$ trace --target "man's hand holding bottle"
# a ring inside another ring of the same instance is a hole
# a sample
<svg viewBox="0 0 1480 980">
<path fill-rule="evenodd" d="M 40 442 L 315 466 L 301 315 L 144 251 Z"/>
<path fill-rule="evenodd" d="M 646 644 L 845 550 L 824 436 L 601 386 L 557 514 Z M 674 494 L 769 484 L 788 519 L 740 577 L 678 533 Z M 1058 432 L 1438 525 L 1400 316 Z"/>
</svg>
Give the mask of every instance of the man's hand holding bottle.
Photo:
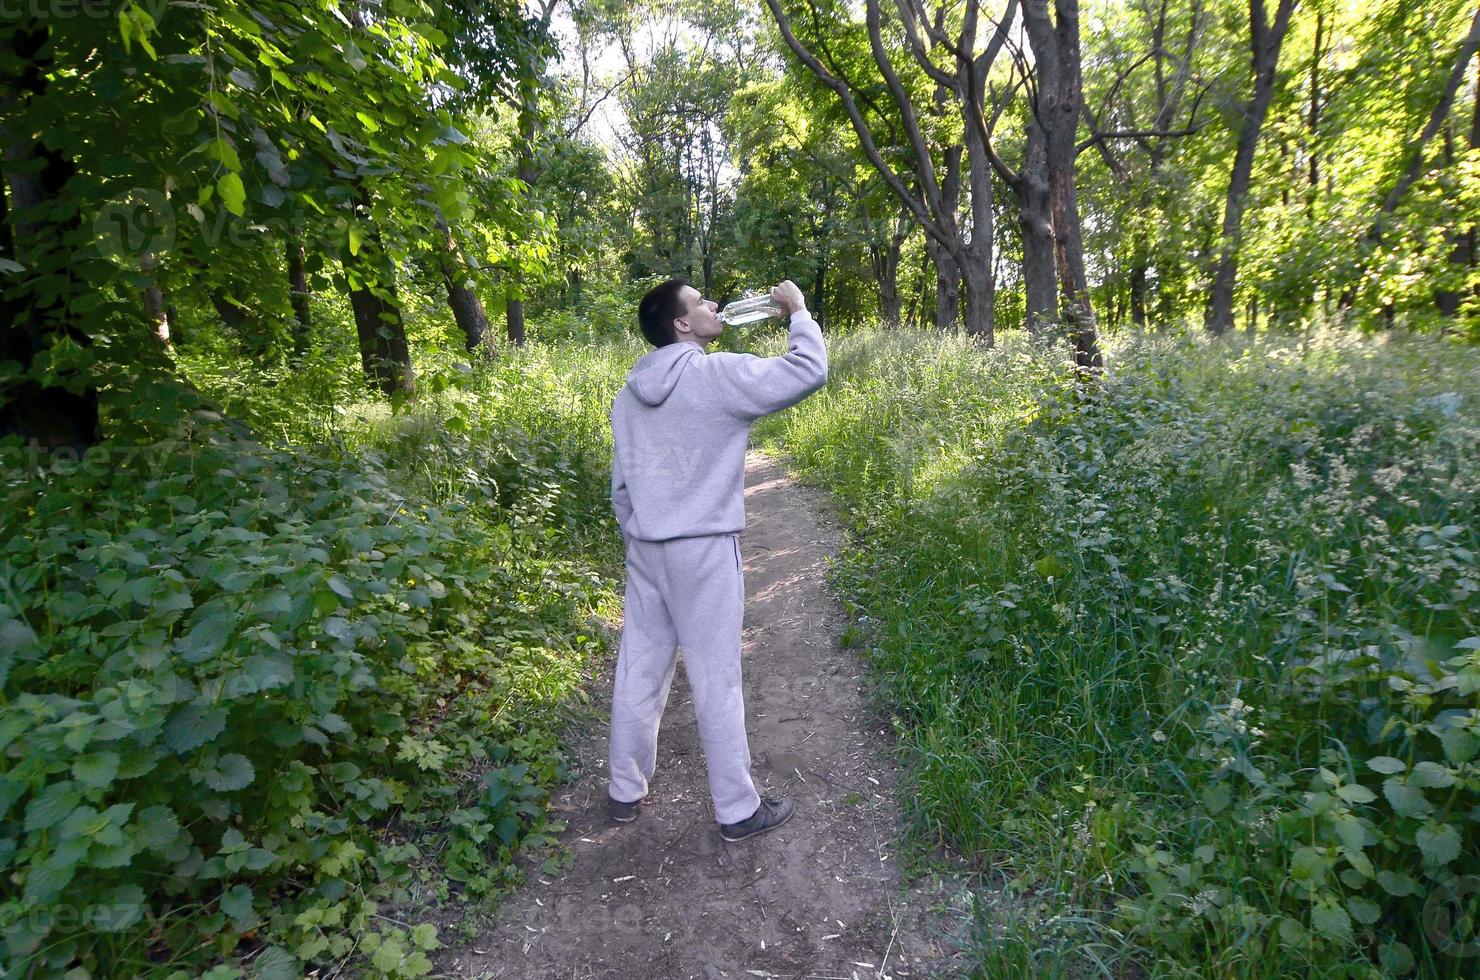
<svg viewBox="0 0 1480 980">
<path fill-rule="evenodd" d="M 803 294 L 797 285 L 789 279 L 783 281 L 771 289 L 770 294 L 772 301 L 781 309 L 783 317 L 789 317 L 793 312 L 806 309 Z"/>
</svg>

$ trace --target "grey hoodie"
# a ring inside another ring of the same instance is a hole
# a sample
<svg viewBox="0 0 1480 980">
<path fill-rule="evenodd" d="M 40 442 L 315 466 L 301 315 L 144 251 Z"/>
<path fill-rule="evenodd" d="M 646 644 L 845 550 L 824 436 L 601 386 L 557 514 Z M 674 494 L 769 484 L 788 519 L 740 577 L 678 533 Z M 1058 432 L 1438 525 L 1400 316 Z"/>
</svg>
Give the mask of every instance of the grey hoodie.
<svg viewBox="0 0 1480 980">
<path fill-rule="evenodd" d="M 655 541 L 679 537 L 741 532 L 745 527 L 744 463 L 749 431 L 754 421 L 798 403 L 827 383 L 828 362 L 819 325 L 804 309 L 790 317 L 788 353 L 767 359 L 748 353 L 708 352 L 696 341 L 683 341 L 653 350 L 637 361 L 614 401 L 610 416 L 614 447 L 611 486 L 611 504 L 625 536 Z"/>
</svg>

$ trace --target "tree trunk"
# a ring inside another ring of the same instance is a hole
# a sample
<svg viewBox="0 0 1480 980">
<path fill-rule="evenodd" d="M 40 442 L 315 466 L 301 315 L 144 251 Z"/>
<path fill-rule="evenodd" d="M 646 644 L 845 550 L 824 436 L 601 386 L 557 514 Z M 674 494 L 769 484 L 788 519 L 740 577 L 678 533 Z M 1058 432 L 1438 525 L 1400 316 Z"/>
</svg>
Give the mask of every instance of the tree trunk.
<svg viewBox="0 0 1480 980">
<path fill-rule="evenodd" d="M 394 283 L 380 283 L 383 295 L 378 295 L 369 284 L 350 291 L 350 300 L 356 323 L 363 369 L 368 381 L 385 395 L 414 392 L 415 386 L 405 331 Z"/>
<path fill-rule="evenodd" d="M 1057 290 L 1054 251 L 1054 234 L 1048 188 L 1046 149 L 1042 127 L 1031 121 L 1027 127 L 1025 157 L 1019 180 L 1019 223 L 1023 244 L 1023 278 L 1025 290 L 1025 325 L 1031 335 L 1036 336 L 1057 321 Z"/>
<path fill-rule="evenodd" d="M 935 269 L 935 304 L 934 325 L 939 332 L 950 332 L 956 329 L 959 312 L 961 276 L 959 267 L 954 259 L 945 248 L 937 245 L 931 249 L 932 263 Z"/>
<path fill-rule="evenodd" d="M 1050 19 L 1046 0 L 1025 0 L 1023 7 L 1025 25 L 1040 78 L 1034 114 L 1044 131 L 1050 207 L 1054 237 L 1054 254 L 1065 318 L 1070 331 L 1076 366 L 1084 370 L 1098 370 L 1102 365 L 1094 312 L 1087 281 L 1076 192 L 1077 135 L 1082 105 L 1082 78 L 1077 0 L 1057 0 L 1055 21 Z"/>
<path fill-rule="evenodd" d="M 916 288 L 913 293 L 909 318 L 911 329 L 920 329 L 924 313 L 929 280 L 929 272 L 933 265 L 934 258 L 932 241 L 927 237 L 924 244 L 919 272 L 916 281 Z"/>
<path fill-rule="evenodd" d="M 1144 234 L 1138 230 L 1133 236 L 1131 266 L 1129 274 L 1129 303 L 1132 321 L 1137 328 L 1145 328 L 1147 320 L 1146 308 L 1148 267 L 1147 251 Z"/>
<path fill-rule="evenodd" d="M 935 325 L 939 332 L 955 332 L 959 318 L 962 268 L 948 248 L 938 243 L 933 255 L 936 272 L 936 306 Z M 944 216 L 949 220 L 951 229 L 955 231 L 955 216 L 960 202 L 960 178 L 963 147 L 958 144 L 947 149 L 945 174 L 940 189 Z"/>
<path fill-rule="evenodd" d="M 81 258 L 70 245 L 81 224 L 73 208 L 51 209 L 44 207 L 64 196 L 66 186 L 76 172 L 72 161 L 60 151 L 35 138 L 34 131 L 6 125 L 45 92 L 52 59 L 41 56 L 50 36 L 47 25 L 32 15 L 10 30 L 12 49 L 0 68 L 0 144 L 7 194 L 5 198 L 3 256 L 25 267 L 31 274 L 13 279 L 0 294 L 0 361 L 16 361 L 25 372 L 60 339 L 88 348 L 93 339 L 67 312 L 66 298 L 89 288 L 80 273 Z M 11 386 L 0 405 L 0 436 L 15 435 L 48 451 L 65 449 L 79 454 L 102 439 L 98 391 L 94 381 L 64 370 L 57 383 L 46 385 L 29 377 Z"/>
<path fill-rule="evenodd" d="M 1250 0 L 1251 50 L 1255 82 L 1253 96 L 1244 108 L 1226 200 L 1224 216 L 1211 285 L 1205 309 L 1205 328 L 1216 336 L 1233 327 L 1233 311 L 1243 213 L 1251 181 L 1253 163 L 1263 123 L 1276 87 L 1279 52 L 1288 27 L 1295 0 L 1279 0 L 1273 26 L 1267 23 L 1263 0 Z"/>
<path fill-rule="evenodd" d="M 898 269 L 901 251 L 897 245 L 890 245 L 882 248 L 879 277 L 879 295 L 881 322 L 890 329 L 896 329 L 900 326 L 901 312 L 901 299 L 898 286 Z"/>
<path fill-rule="evenodd" d="M 211 290 L 210 300 L 223 324 L 231 330 L 244 344 L 249 342 L 247 335 L 248 318 L 243 308 L 232 301 L 225 287 L 217 286 Z"/>
<path fill-rule="evenodd" d="M 350 301 L 356 324 L 363 369 L 368 382 L 387 396 L 415 393 L 415 381 L 404 323 L 396 286 L 394 268 L 385 250 L 379 228 L 372 223 L 368 214 L 368 201 L 364 189 L 358 189 L 358 209 L 363 212 L 361 220 L 369 226 L 369 232 L 357 255 L 349 259 Z"/>
<path fill-rule="evenodd" d="M 765 0 L 786 45 L 819 80 L 838 95 L 866 157 L 901 203 L 912 211 L 928 237 L 927 253 L 937 266 L 937 328 L 953 329 L 959 312 L 961 266 L 968 261 L 956 217 L 959 187 L 960 142 L 947 150 L 947 179 L 938 182 L 933 156 L 912 95 L 895 69 L 891 52 L 895 45 L 886 41 L 881 0 L 865 0 L 864 9 L 871 54 L 893 102 L 911 153 L 915 180 L 911 189 L 886 161 L 848 83 L 831 72 L 796 37 L 779 0 Z M 981 109 L 962 84 L 969 65 L 984 80 L 997 51 L 1007 39 L 1007 24 L 1001 24 L 984 51 L 974 57 L 952 58 L 954 74 L 931 62 L 920 39 L 914 13 L 899 5 L 900 21 L 912 41 L 911 55 L 935 82 L 935 109 L 940 114 L 948 92 L 966 104 L 966 119 Z M 969 47 L 975 52 L 977 4 L 967 4 L 958 51 Z M 945 8 L 939 8 L 931 36 L 938 36 L 945 26 Z M 871 109 L 878 110 L 878 104 L 870 100 Z"/>
<path fill-rule="evenodd" d="M 464 334 L 466 348 L 470 354 L 490 355 L 494 353 L 489 341 L 489 324 L 484 307 L 465 275 L 459 276 L 459 271 L 449 262 L 443 265 L 443 276 L 449 304 L 457 324 Z"/>
<path fill-rule="evenodd" d="M 979 345 L 990 348 L 995 345 L 994 318 L 995 282 L 990 263 L 970 270 L 963 278 L 966 295 L 965 324 L 967 336 Z"/>
<path fill-rule="evenodd" d="M 882 324 L 889 329 L 897 329 L 901 324 L 902 306 L 899 284 L 899 268 L 904 237 L 892 233 L 885 241 L 872 241 L 869 246 L 871 264 L 879 290 L 880 315 Z"/>
<path fill-rule="evenodd" d="M 1467 225 L 1453 230 L 1448 237 L 1452 247 L 1447 260 L 1452 264 L 1472 271 L 1476 264 L 1477 252 L 1477 224 L 1473 220 Z M 1476 74 L 1475 97 L 1468 143 L 1471 150 L 1480 149 L 1480 51 L 1475 54 Z M 1463 292 L 1451 290 L 1438 290 L 1435 294 L 1436 304 L 1443 315 L 1451 317 L 1458 316 L 1463 298 Z M 1473 287 L 1480 296 L 1480 283 Z"/>
<path fill-rule="evenodd" d="M 519 114 L 520 143 L 516 176 L 526 187 L 526 207 L 532 206 L 533 189 L 536 179 L 533 156 L 537 130 L 537 94 L 534 77 L 530 76 L 520 80 L 521 104 Z M 521 347 L 526 340 L 526 329 L 522 290 L 522 276 L 516 271 L 512 277 L 512 287 L 507 296 L 506 305 L 506 330 L 508 342 Z"/>
<path fill-rule="evenodd" d="M 1422 173 L 1425 147 L 1443 125 L 1448 116 L 1471 59 L 1480 51 L 1480 8 L 1477 9 L 1468 33 L 1461 45 L 1454 65 L 1439 100 L 1435 105 L 1423 130 L 1409 148 L 1407 166 L 1383 200 L 1376 218 L 1362 240 L 1363 252 L 1368 253 L 1381 245 L 1386 220 L 1402 201 L 1408 190 Z M 1349 309 L 1355 301 L 1355 288 L 1350 285 L 1343 292 L 1340 303 L 1343 309 Z M 1395 312 L 1390 305 L 1383 309 L 1390 326 Z"/>
<path fill-rule="evenodd" d="M 818 241 L 816 245 L 817 256 L 815 265 L 814 280 L 814 295 L 815 309 L 814 318 L 820 327 L 825 324 L 826 308 L 826 292 L 828 267 L 826 250 L 822 242 Z"/>
<path fill-rule="evenodd" d="M 290 301 L 294 316 L 293 341 L 294 354 L 302 355 L 309 347 L 312 329 L 310 306 L 311 292 L 307 277 L 305 253 L 300 240 L 295 231 L 290 231 L 286 246 L 286 260 L 290 292 Z"/>
<path fill-rule="evenodd" d="M 1316 10 L 1315 29 L 1309 77 L 1309 102 L 1306 115 L 1306 136 L 1308 151 L 1305 197 L 1305 219 L 1312 228 L 1316 225 L 1321 173 L 1321 157 L 1322 139 L 1320 131 L 1322 100 L 1321 64 L 1331 32 L 1327 28 L 1324 12 L 1319 6 Z M 1329 269 L 1323 265 L 1319 275 L 1310 277 L 1302 292 L 1302 312 L 1309 312 L 1316 302 L 1318 293 L 1323 285 L 1329 291 Z"/>
<path fill-rule="evenodd" d="M 1307 120 L 1307 137 L 1310 142 L 1307 181 L 1306 210 L 1307 220 L 1314 223 L 1316 216 L 1316 204 L 1320 179 L 1319 158 L 1319 131 L 1321 100 L 1320 77 L 1319 68 L 1324 51 L 1322 46 L 1324 21 L 1323 11 L 1317 7 L 1316 14 L 1315 33 L 1310 74 L 1310 98 Z"/>
<path fill-rule="evenodd" d="M 582 297 L 583 281 L 581 269 L 577 267 L 572 267 L 567 270 L 568 307 L 580 308 L 582 304 Z"/>
<path fill-rule="evenodd" d="M 987 348 L 994 346 L 995 306 L 993 179 L 981 131 L 969 123 L 964 127 L 967 153 L 965 162 L 971 211 L 971 239 L 964 247 L 966 262 L 961 272 L 966 294 L 966 335 Z"/>
<path fill-rule="evenodd" d="M 157 266 L 157 261 L 153 252 L 146 252 L 141 257 L 140 262 L 141 270 L 149 279 L 143 291 L 143 302 L 146 320 L 153 334 L 167 347 L 171 344 L 170 328 L 163 294 L 154 276 Z"/>
<path fill-rule="evenodd" d="M 441 250 L 437 254 L 438 267 L 444 282 L 450 307 L 455 321 L 464 334 L 466 348 L 468 353 L 494 354 L 490 344 L 489 324 L 485 310 L 468 276 L 464 258 L 440 210 L 435 216 L 435 224 L 442 234 Z"/>
</svg>

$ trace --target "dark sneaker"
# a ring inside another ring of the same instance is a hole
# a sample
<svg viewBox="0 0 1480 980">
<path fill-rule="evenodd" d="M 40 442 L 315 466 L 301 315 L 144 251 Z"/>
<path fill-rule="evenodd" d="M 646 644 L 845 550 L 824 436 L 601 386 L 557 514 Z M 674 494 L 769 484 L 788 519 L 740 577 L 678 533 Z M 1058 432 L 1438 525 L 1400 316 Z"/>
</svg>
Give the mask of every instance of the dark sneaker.
<svg viewBox="0 0 1480 980">
<path fill-rule="evenodd" d="M 641 801 L 625 802 L 618 801 L 613 798 L 609 797 L 608 802 L 608 809 L 610 818 L 619 823 L 626 823 L 635 820 L 638 814 Z"/>
<path fill-rule="evenodd" d="M 734 823 L 720 825 L 721 837 L 727 842 L 737 842 L 783 825 L 792 816 L 794 809 L 793 801 L 789 798 L 762 798 L 757 810 L 750 818 Z"/>
</svg>

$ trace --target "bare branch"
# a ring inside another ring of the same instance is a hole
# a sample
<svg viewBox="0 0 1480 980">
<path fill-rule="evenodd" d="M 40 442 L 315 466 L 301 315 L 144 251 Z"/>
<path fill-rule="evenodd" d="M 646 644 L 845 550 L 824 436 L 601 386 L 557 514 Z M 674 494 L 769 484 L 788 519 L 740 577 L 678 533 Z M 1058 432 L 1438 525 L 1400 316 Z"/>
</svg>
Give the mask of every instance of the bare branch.
<svg viewBox="0 0 1480 980">
<path fill-rule="evenodd" d="M 1103 141 L 1117 139 L 1170 138 L 1177 138 L 1195 135 L 1204 126 L 1194 126 L 1177 130 L 1098 131 L 1088 139 L 1080 143 L 1076 148 L 1076 154 L 1092 146 Z"/>
<path fill-rule="evenodd" d="M 929 148 L 921 131 L 913 103 L 898 77 L 882 39 L 879 0 L 866 0 L 866 19 L 872 52 L 875 60 L 901 114 L 906 133 L 917 160 L 921 189 L 938 221 L 945 223 L 951 216 L 946 215 Z"/>
<path fill-rule="evenodd" d="M 924 203 L 912 193 L 880 154 L 869 128 L 859 110 L 850 87 L 835 76 L 795 37 L 788 19 L 780 7 L 778 0 L 766 0 L 786 44 L 814 75 L 837 94 L 859 138 L 865 154 L 898 198 L 909 207 L 928 234 L 944 247 L 959 251 L 960 243 L 939 226 Z"/>
<path fill-rule="evenodd" d="M 620 87 L 632 79 L 635 73 L 635 68 L 607 87 L 604 93 L 590 104 L 580 118 L 562 133 L 563 139 L 571 139 L 584 127 L 599 106 L 603 103 Z"/>
<path fill-rule="evenodd" d="M 1366 237 L 1369 243 L 1377 243 L 1381 240 L 1383 219 L 1396 208 L 1409 188 L 1422 173 L 1425 146 L 1444 124 L 1467 71 L 1469 61 L 1480 48 L 1480 8 L 1477 9 L 1467 36 L 1461 43 L 1443 90 L 1419 136 L 1410 144 L 1407 166 L 1382 201 L 1377 219 L 1368 231 Z"/>
<path fill-rule="evenodd" d="M 957 82 L 956 77 L 944 71 L 931 60 L 926 46 L 920 36 L 918 25 L 915 18 L 914 0 L 896 0 L 896 5 L 910 50 L 916 61 L 931 79 L 942 85 L 954 90 Z"/>
</svg>

